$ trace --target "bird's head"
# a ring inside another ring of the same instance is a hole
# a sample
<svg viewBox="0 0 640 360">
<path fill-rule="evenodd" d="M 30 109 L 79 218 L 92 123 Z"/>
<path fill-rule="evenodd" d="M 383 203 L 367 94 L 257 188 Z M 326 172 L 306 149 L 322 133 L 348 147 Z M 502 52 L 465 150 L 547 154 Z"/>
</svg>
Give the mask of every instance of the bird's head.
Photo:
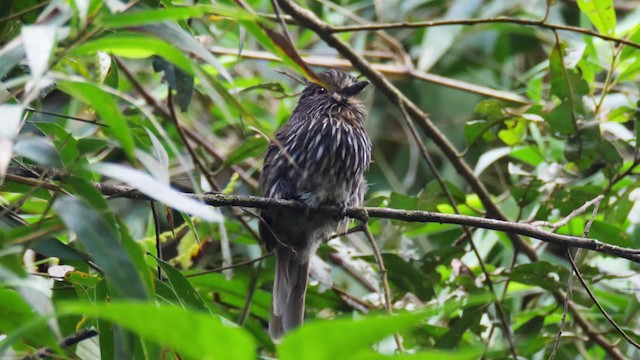
<svg viewBox="0 0 640 360">
<path fill-rule="evenodd" d="M 339 104 L 347 106 L 350 105 L 359 105 L 360 101 L 357 96 L 369 85 L 369 81 L 359 81 L 350 74 L 336 70 L 329 70 L 319 74 L 319 78 L 324 82 L 324 86 L 314 83 L 310 83 L 303 92 L 301 99 L 308 99 L 318 103 L 323 103 L 327 102 Z"/>
</svg>

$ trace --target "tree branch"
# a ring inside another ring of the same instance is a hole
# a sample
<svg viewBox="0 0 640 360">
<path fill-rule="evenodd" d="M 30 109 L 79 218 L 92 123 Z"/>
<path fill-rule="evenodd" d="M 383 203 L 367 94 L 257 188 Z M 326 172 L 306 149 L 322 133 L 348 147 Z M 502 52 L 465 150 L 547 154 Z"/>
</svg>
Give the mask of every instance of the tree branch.
<svg viewBox="0 0 640 360">
<path fill-rule="evenodd" d="M 584 28 L 564 25 L 550 24 L 540 20 L 533 20 L 505 17 L 499 17 L 495 18 L 471 19 L 434 21 L 383 23 L 348 26 L 337 26 L 331 27 L 330 32 L 334 33 L 362 31 L 371 31 L 395 29 L 411 29 L 440 26 L 465 25 L 471 25 L 501 23 L 507 23 L 528 26 L 533 26 L 556 31 L 566 31 L 578 33 L 617 43 L 621 43 L 635 48 L 640 49 L 640 44 L 624 39 L 606 35 Z"/>
<path fill-rule="evenodd" d="M 413 69 L 402 64 L 370 63 L 371 67 L 383 74 L 396 78 L 411 77 L 423 81 L 467 92 L 481 95 L 501 100 L 523 105 L 527 105 L 531 103 L 527 98 L 510 92 L 498 90 L 475 84 Z M 323 56 L 307 55 L 300 57 L 309 65 L 332 68 L 349 69 L 353 67 L 350 61 L 331 56 Z M 269 52 L 263 51 L 243 50 L 241 57 L 250 59 L 282 62 L 283 60 Z M 238 56 L 237 50 L 218 46 L 211 46 L 208 51 L 218 55 L 223 55 Z"/>
<path fill-rule="evenodd" d="M 493 230 L 530 237 L 560 246 L 580 248 L 620 257 L 640 264 L 640 250 L 621 247 L 604 243 L 595 239 L 557 234 L 543 230 L 534 225 L 487 218 L 431 212 L 427 211 L 369 207 L 350 207 L 343 212 L 347 217 L 364 221 L 370 218 L 380 218 L 411 222 L 451 224 L 462 225 Z M 218 194 L 183 194 L 215 207 L 236 206 L 251 208 L 284 208 L 302 210 L 307 210 L 303 204 L 290 200 L 284 200 L 253 196 L 249 196 Z M 138 200 L 153 200 L 143 193 L 129 186 L 103 183 L 95 183 L 96 188 L 103 194 L 115 198 L 126 198 Z M 34 185 L 34 172 L 16 167 L 9 167 L 6 180 Z M 330 206 L 321 206 L 313 211 L 334 215 L 343 215 L 342 209 Z M 45 188 L 53 188 L 54 184 L 49 183 Z"/>
<path fill-rule="evenodd" d="M 385 307 L 388 314 L 393 314 L 393 303 L 391 297 L 390 287 L 388 282 L 387 271 L 379 248 L 367 223 L 362 221 L 364 232 L 371 246 L 377 264 L 383 291 L 383 295 Z M 394 336 L 398 352 L 403 353 L 404 349 L 402 339 L 397 331 Z"/>
</svg>

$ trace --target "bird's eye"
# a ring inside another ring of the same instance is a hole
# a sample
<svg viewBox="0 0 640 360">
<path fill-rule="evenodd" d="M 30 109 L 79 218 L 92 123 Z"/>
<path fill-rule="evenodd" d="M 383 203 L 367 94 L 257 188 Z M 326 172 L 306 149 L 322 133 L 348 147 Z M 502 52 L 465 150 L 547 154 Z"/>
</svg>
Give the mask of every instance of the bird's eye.
<svg viewBox="0 0 640 360">
<path fill-rule="evenodd" d="M 319 95 L 326 93 L 326 89 L 325 89 L 321 87 L 318 90 L 317 88 L 316 94 Z"/>
</svg>

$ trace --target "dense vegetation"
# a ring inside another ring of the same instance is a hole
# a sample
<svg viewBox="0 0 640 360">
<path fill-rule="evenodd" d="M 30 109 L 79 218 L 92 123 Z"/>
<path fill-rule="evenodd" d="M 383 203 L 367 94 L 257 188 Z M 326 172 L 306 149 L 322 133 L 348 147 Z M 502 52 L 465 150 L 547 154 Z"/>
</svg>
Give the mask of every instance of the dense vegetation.
<svg viewBox="0 0 640 360">
<path fill-rule="evenodd" d="M 276 357 L 282 359 L 483 358 L 638 359 L 640 296 L 640 229 L 639 148 L 640 9 L 631 1 L 594 0 L 560 1 L 455 0 L 447 1 L 308 0 L 297 6 L 293 0 L 200 1 L 179 0 L 3 0 L 0 9 L 0 358 L 42 357 L 96 359 L 247 359 Z M 352 228 L 323 244 L 313 265 L 305 326 L 274 345 L 266 332 L 274 264 L 257 239 L 257 207 L 298 205 L 257 199 L 261 156 L 275 131 L 289 118 L 304 80 L 315 81 L 314 73 L 327 68 L 338 68 L 372 81 L 364 97 L 370 113 L 366 126 L 374 147 L 365 210 L 348 209 Z"/>
</svg>

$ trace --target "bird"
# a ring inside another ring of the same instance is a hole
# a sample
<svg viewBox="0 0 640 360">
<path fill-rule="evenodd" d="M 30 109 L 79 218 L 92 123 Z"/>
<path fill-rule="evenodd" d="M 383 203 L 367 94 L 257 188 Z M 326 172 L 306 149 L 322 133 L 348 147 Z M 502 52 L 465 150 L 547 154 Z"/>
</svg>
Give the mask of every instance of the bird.
<svg viewBox="0 0 640 360">
<path fill-rule="evenodd" d="M 304 310 L 311 257 L 315 254 L 320 244 L 339 228 L 348 225 L 348 220 L 344 215 L 345 209 L 362 205 L 367 188 L 367 184 L 364 176 L 371 162 L 371 143 L 364 127 L 368 112 L 359 95 L 369 85 L 369 81 L 360 81 L 350 74 L 332 69 L 318 74 L 322 84 L 310 82 L 306 85 L 290 118 L 277 132 L 265 151 L 260 181 L 260 186 L 264 197 L 297 201 L 305 206 L 305 211 L 281 208 L 267 208 L 260 211 L 259 234 L 266 248 L 275 255 L 276 263 L 268 332 L 273 341 L 279 341 L 285 333 L 302 324 L 304 320 Z M 342 211 L 340 215 L 330 215 L 312 210 L 323 205 L 339 207 Z"/>
</svg>

